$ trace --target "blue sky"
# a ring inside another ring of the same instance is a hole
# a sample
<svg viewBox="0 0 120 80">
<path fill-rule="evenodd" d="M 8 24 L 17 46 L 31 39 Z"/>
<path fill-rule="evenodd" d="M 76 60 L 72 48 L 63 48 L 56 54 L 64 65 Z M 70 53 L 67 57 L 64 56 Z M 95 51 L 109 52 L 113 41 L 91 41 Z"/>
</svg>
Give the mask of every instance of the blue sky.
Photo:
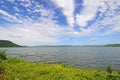
<svg viewBox="0 0 120 80">
<path fill-rule="evenodd" d="M 0 0 L 0 40 L 9 40 L 21 45 L 31 45 L 29 46 L 36 45 L 96 45 L 107 44 L 120 43 L 120 0 L 67 0 L 18 0 Z"/>
</svg>

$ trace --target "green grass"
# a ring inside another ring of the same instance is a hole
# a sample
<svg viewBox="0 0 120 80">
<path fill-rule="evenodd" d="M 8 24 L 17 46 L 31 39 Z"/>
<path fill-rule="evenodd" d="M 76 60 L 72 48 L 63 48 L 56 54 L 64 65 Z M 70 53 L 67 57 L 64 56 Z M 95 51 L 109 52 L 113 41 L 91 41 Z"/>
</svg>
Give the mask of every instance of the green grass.
<svg viewBox="0 0 120 80">
<path fill-rule="evenodd" d="M 106 71 L 94 70 L 79 69 L 67 66 L 64 65 L 66 64 L 49 64 L 34 62 L 30 62 L 24 61 L 18 58 L 10 58 L 6 60 L 2 60 L 0 64 L 0 80 L 120 80 L 120 74 L 116 72 L 114 72 L 113 71 L 112 76 L 109 77 L 107 72 Z"/>
<path fill-rule="evenodd" d="M 21 59 L 17 58 L 8 58 L 7 60 L 6 56 L 6 52 L 5 50 L 1 50 L 0 53 L 0 80 L 120 80 L 120 73 L 114 72 L 112 66 L 108 66 L 107 71 L 94 70 L 86 69 L 79 69 L 68 66 L 64 64 L 50 64 L 35 62 L 31 62 L 25 61 Z"/>
</svg>

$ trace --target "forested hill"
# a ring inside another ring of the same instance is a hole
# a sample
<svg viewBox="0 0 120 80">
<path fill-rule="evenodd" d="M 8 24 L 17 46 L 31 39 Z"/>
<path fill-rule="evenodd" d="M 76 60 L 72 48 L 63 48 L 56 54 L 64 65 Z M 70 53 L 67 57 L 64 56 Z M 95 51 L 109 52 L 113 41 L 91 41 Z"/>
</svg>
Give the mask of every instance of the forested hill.
<svg viewBox="0 0 120 80">
<path fill-rule="evenodd" d="M 120 47 L 120 44 L 105 44 L 107 45 L 103 45 L 106 47 Z"/>
<path fill-rule="evenodd" d="M 4 40 L 0 40 L 0 47 L 21 47 L 21 46 L 14 43 L 10 41 Z"/>
</svg>

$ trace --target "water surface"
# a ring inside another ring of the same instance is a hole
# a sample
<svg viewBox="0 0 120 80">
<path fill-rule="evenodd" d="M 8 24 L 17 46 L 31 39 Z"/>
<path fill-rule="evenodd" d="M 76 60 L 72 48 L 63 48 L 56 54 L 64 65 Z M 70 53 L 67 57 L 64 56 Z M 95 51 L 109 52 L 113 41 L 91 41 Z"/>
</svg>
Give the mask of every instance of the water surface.
<svg viewBox="0 0 120 80">
<path fill-rule="evenodd" d="M 113 66 L 115 70 L 119 70 L 120 72 L 120 47 L 20 47 L 18 48 L 0 48 L 1 49 L 6 49 L 7 51 L 7 57 L 19 57 L 25 59 L 23 60 L 32 61 L 37 61 L 50 63 L 55 62 L 55 63 L 58 62 L 64 62 L 69 65 L 81 68 L 85 68 L 100 69 L 107 69 L 105 68 L 109 65 L 113 65 Z"/>
</svg>

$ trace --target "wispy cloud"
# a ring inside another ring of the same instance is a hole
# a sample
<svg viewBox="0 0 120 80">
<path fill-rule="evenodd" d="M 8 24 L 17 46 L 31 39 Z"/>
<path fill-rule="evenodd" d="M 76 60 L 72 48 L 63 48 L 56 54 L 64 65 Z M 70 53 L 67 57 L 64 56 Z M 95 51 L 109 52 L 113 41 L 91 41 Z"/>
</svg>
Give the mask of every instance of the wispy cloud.
<svg viewBox="0 0 120 80">
<path fill-rule="evenodd" d="M 82 33 L 84 34 L 86 33 L 88 35 L 92 33 L 96 33 L 93 35 L 108 35 L 113 33 L 120 32 L 120 26 L 119 28 L 120 23 L 119 19 L 120 19 L 119 0 L 110 0 L 112 1 L 106 0 L 95 0 L 97 1 L 91 0 L 84 0 L 83 6 L 84 6 L 83 10 L 78 14 L 76 16 L 76 23 L 81 26 L 80 27 L 81 31 L 79 33 L 77 30 L 77 35 L 81 35 Z M 94 21 L 92 22 L 90 24 L 90 21 Z M 84 27 L 88 27 L 89 28 L 84 28 Z M 94 1 L 94 5 L 93 3 Z"/>
<path fill-rule="evenodd" d="M 45 20 L 47 21 L 39 23 L 29 22 L 29 23 L 27 22 L 21 25 L 22 24 L 18 24 L 12 25 L 12 26 L 8 28 L 0 27 L 0 34 L 3 34 L 1 35 L 0 35 L 0 39 L 7 39 L 23 45 L 23 44 L 26 45 L 31 45 L 33 41 L 34 42 L 39 42 L 39 43 L 41 42 L 54 43 L 58 41 L 58 40 L 57 36 L 61 36 L 59 35 L 63 33 L 60 31 L 62 31 L 60 27 L 59 29 L 59 26 L 54 23 L 49 21 L 50 20 Z"/>
<path fill-rule="evenodd" d="M 13 22 L 17 22 L 21 23 L 23 21 L 18 20 L 16 16 L 11 15 L 5 11 L 1 9 L 0 10 L 0 14 L 4 16 L 1 17 L 7 21 Z"/>
<path fill-rule="evenodd" d="M 12 3 L 16 0 L 7 0 Z"/>
<path fill-rule="evenodd" d="M 114 33 L 120 32 L 120 26 L 119 28 L 120 22 L 119 18 L 120 20 L 120 12 L 119 8 L 120 10 L 119 5 L 120 5 L 119 2 L 118 4 L 119 0 L 115 1 L 117 0 L 110 0 L 112 1 L 107 1 L 106 4 L 106 10 L 98 16 L 98 18 L 91 26 L 91 27 L 96 28 L 97 34 L 104 35 L 108 35 Z"/>
<path fill-rule="evenodd" d="M 29 11 L 29 13 L 39 13 L 41 16 L 38 17 L 37 20 L 35 20 L 33 19 L 37 17 L 33 15 L 33 17 L 26 16 L 20 15 L 22 14 L 17 13 L 14 16 L 5 11 L 0 9 L 0 13 L 6 21 L 15 22 L 16 22 L 18 23 L 13 23 L 12 25 L 12 23 L 7 26 L 7 28 L 5 27 L 0 26 L 0 34 L 3 34 L 1 35 L 0 35 L 0 39 L 5 39 L 10 40 L 22 45 L 31 45 L 35 42 L 41 43 L 45 43 L 49 44 L 50 43 L 54 43 L 58 42 L 59 38 L 58 36 L 61 36 L 63 33 L 64 29 L 60 27 L 57 23 L 56 25 L 56 21 L 52 20 L 54 17 L 54 12 L 52 10 L 48 10 L 43 7 L 43 6 L 36 4 L 36 6 L 33 11 Z M 19 9 L 15 7 L 14 7 L 15 10 Z M 17 21 L 23 21 L 20 23 Z M 25 7 L 27 7 L 26 5 Z M 8 27 L 9 26 L 11 27 Z"/>
<path fill-rule="evenodd" d="M 83 9 L 80 13 L 76 15 L 76 21 L 80 26 L 81 27 L 85 27 L 88 23 L 89 21 L 94 20 L 97 15 L 98 11 L 102 11 L 102 13 L 106 11 L 107 7 L 105 4 L 105 1 L 103 0 L 84 0 L 83 4 L 81 5 L 83 5 Z"/>
<path fill-rule="evenodd" d="M 67 19 L 69 26 L 73 26 L 74 22 L 74 13 L 73 15 L 75 7 L 74 4 L 74 0 L 68 0 L 70 1 L 64 0 L 52 0 L 61 10 Z"/>
<path fill-rule="evenodd" d="M 41 42 L 48 43 L 59 43 L 59 41 L 63 39 L 60 38 L 64 37 L 66 39 L 71 37 L 75 38 L 79 38 L 84 36 L 100 36 L 109 35 L 115 33 L 119 33 L 120 31 L 120 4 L 120 0 L 83 0 L 83 2 L 76 4 L 79 4 L 83 7 L 80 7 L 81 10 L 79 12 L 75 12 L 76 5 L 75 1 L 73 0 L 68 0 L 70 1 L 64 0 L 51 0 L 54 5 L 52 6 L 56 8 L 52 8 L 45 7 L 45 1 L 44 3 L 32 0 L 7 0 L 13 5 L 14 4 L 16 5 L 12 6 L 12 9 L 10 10 L 15 12 L 10 12 L 8 7 L 6 6 L 3 4 L 5 4 L 3 0 L 0 1 L 0 2 L 2 8 L 0 8 L 0 16 L 1 20 L 4 20 L 8 22 L 12 22 L 5 27 L 4 28 L 1 24 L 0 27 L 0 34 L 0 39 L 5 39 L 13 41 L 20 44 L 28 45 L 32 45 L 34 44 L 33 42 L 43 43 Z M 62 20 L 61 16 L 58 17 L 58 16 L 54 14 L 58 14 L 54 9 L 58 8 L 63 14 L 66 17 L 68 25 L 62 26 L 60 24 L 56 23 L 60 20 Z M 91 38 L 91 41 L 96 41 L 95 38 Z M 58 20 L 56 19 L 56 17 L 61 19 Z M 18 3 L 16 3 L 16 1 L 20 2 Z M 46 4 L 47 2 L 47 0 L 46 0 Z M 4 7 L 2 7 L 3 5 L 4 5 Z M 77 27 L 77 29 L 74 28 Z"/>
</svg>

